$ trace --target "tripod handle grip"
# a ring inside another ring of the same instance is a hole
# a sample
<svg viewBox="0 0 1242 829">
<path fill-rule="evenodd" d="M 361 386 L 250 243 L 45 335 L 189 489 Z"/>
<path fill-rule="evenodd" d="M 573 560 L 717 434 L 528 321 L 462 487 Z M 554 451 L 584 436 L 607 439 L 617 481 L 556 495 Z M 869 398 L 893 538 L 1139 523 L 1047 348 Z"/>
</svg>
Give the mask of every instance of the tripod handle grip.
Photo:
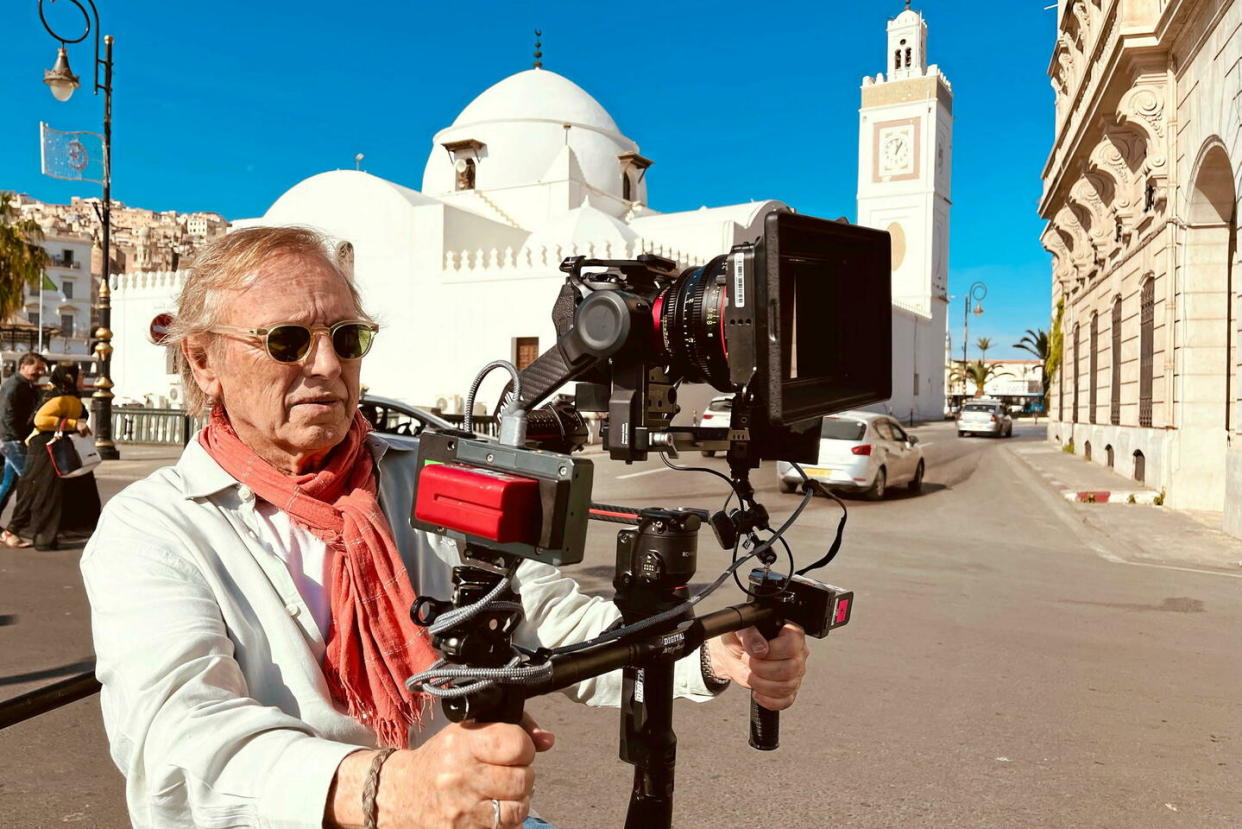
<svg viewBox="0 0 1242 829">
<path fill-rule="evenodd" d="M 752 692 L 750 703 L 750 724 L 749 745 L 756 750 L 770 751 L 779 748 L 780 738 L 780 712 L 768 709 L 756 702 Z M 770 641 L 778 636 L 783 625 L 780 621 L 760 623 L 757 628 L 762 635 Z"/>
</svg>

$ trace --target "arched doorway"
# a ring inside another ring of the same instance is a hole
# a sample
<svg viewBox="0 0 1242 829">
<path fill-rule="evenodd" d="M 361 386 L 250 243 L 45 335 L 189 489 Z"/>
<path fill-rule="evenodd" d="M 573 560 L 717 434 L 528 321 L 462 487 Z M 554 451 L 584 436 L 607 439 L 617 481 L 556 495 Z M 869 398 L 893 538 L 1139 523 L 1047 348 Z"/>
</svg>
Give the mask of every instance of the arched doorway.
<svg viewBox="0 0 1242 829">
<path fill-rule="evenodd" d="M 1236 246 L 1236 197 L 1232 164 L 1223 146 L 1213 141 L 1201 152 L 1188 194 L 1183 272 L 1179 281 L 1182 330 L 1179 338 L 1178 375 L 1176 386 L 1180 460 L 1174 471 L 1173 490 L 1178 503 L 1214 509 L 1223 509 L 1228 430 L 1236 426 L 1232 403 L 1235 342 L 1232 263 Z"/>
</svg>

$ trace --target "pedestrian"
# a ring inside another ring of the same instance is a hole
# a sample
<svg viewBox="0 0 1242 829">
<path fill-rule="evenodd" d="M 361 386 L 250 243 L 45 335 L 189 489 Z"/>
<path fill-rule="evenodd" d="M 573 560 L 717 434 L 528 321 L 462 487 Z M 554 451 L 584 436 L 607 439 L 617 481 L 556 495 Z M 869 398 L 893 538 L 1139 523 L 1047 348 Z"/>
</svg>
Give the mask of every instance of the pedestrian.
<svg viewBox="0 0 1242 829">
<path fill-rule="evenodd" d="M 75 479 L 62 479 L 57 474 L 46 447 L 58 431 L 76 431 L 89 435 L 86 410 L 79 397 L 79 370 L 75 364 L 55 366 L 50 375 L 50 387 L 34 416 L 34 431 L 27 440 L 26 474 L 19 490 L 14 514 L 5 532 L 4 541 L 11 546 L 29 546 L 25 539 L 30 538 L 36 550 L 54 550 L 59 548 L 59 537 L 71 529 L 75 531 L 89 530 L 97 522 L 99 511 L 99 496 L 92 472 Z M 16 543 L 9 542 L 10 537 L 17 538 Z"/>
<path fill-rule="evenodd" d="M 26 438 L 32 432 L 34 416 L 40 394 L 37 385 L 47 369 L 45 360 L 36 353 L 26 352 L 18 360 L 17 371 L 0 385 L 0 452 L 3 456 L 3 478 L 0 482 L 0 514 L 2 514 L 10 498 L 16 490 L 26 468 Z M 20 538 L 5 531 L 0 536 L 0 541 L 11 547 L 30 546 L 30 542 L 22 542 Z"/>
<path fill-rule="evenodd" d="M 190 412 L 210 410 L 207 424 L 177 461 L 112 498 L 80 562 L 89 599 L 103 715 L 113 759 L 125 776 L 131 823 L 137 829 L 215 826 L 298 829 L 350 827 L 493 829 L 548 825 L 528 817 L 536 752 L 550 749 L 554 737 L 533 723 L 450 723 L 404 682 L 437 657 L 425 628 L 413 626 L 408 612 L 416 595 L 447 596 L 460 555 L 454 542 L 414 530 L 408 521 L 418 460 L 414 439 L 374 433 L 358 410 L 361 364 L 379 328 L 363 311 L 357 289 L 317 235 L 304 229 L 255 227 L 221 237 L 200 252 L 182 290 L 168 342 L 176 351 Z M 776 711 L 792 705 L 805 671 L 805 634 L 790 624 L 770 644 L 753 628 L 713 639 L 676 665 L 675 690 L 683 697 L 705 702 L 733 681 L 754 689 L 759 703 Z M 582 594 L 577 584 L 548 564 L 526 559 L 513 579 L 526 616 L 513 635 L 525 647 L 565 645 L 593 637 L 621 617 L 615 604 Z M 565 689 L 578 701 L 617 705 L 622 692 L 619 671 Z M 745 799 L 722 783 L 721 796 Z"/>
</svg>

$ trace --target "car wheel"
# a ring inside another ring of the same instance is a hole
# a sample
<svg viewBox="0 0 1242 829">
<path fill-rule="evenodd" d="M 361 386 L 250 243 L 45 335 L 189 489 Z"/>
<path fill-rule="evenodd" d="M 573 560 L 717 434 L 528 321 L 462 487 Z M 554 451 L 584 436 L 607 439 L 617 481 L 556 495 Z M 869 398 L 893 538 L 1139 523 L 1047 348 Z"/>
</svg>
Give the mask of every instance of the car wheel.
<svg viewBox="0 0 1242 829">
<path fill-rule="evenodd" d="M 705 450 L 701 452 L 703 456 L 708 458 L 712 458 L 716 456 L 716 450 Z"/>
<path fill-rule="evenodd" d="M 924 460 L 920 460 L 914 476 L 908 485 L 908 491 L 916 494 L 921 492 L 925 470 Z"/>
<path fill-rule="evenodd" d="M 870 501 L 878 501 L 885 497 L 886 491 L 886 470 L 882 466 L 878 471 L 872 486 L 865 493 L 865 498 Z"/>
<path fill-rule="evenodd" d="M 797 492 L 797 484 L 789 482 L 782 479 L 779 482 L 779 492 L 786 494 L 791 494 Z"/>
</svg>

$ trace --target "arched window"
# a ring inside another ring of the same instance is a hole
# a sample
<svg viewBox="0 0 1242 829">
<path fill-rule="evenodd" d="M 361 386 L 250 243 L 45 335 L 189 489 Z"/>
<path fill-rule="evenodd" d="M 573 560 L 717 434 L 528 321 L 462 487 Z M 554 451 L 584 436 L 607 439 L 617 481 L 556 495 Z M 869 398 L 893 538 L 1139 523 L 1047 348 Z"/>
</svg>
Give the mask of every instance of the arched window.
<svg viewBox="0 0 1242 829">
<path fill-rule="evenodd" d="M 475 189 L 476 183 L 476 161 L 472 158 L 460 158 L 455 162 L 456 184 L 456 189 L 458 191 Z"/>
<path fill-rule="evenodd" d="M 1084 444 L 1084 457 L 1087 461 L 1092 459 L 1092 445 L 1090 441 L 1086 441 Z"/>
<path fill-rule="evenodd" d="M 1088 419 L 1091 424 L 1096 424 L 1098 356 L 1098 313 L 1092 312 L 1089 337 L 1089 370 Z"/>
<path fill-rule="evenodd" d="M 1073 383 L 1072 404 L 1073 414 L 1072 419 L 1075 423 L 1079 422 L 1080 415 L 1079 404 L 1080 380 L 1080 327 L 1078 323 L 1075 323 L 1073 334 Z"/>
<path fill-rule="evenodd" d="M 632 182 L 629 171 L 630 170 L 622 170 L 622 199 L 628 201 L 633 201 Z"/>
<path fill-rule="evenodd" d="M 1133 476 L 1135 481 L 1141 483 L 1145 483 L 1145 456 L 1141 451 L 1137 450 L 1133 454 Z"/>
<path fill-rule="evenodd" d="M 905 50 L 905 67 L 910 69 L 912 60 L 912 50 L 909 46 Z"/>
<path fill-rule="evenodd" d="M 1111 380 L 1110 421 L 1112 425 L 1120 425 L 1121 395 L 1121 358 L 1122 338 L 1121 334 L 1122 306 L 1121 298 L 1117 297 L 1114 301 L 1112 309 L 1111 328 Z"/>
<path fill-rule="evenodd" d="M 1153 391 L 1154 318 L 1154 277 L 1149 277 L 1143 284 L 1141 293 L 1140 320 L 1139 426 L 1152 427 Z"/>
<path fill-rule="evenodd" d="M 900 69 L 902 65 L 901 50 L 897 49 L 894 53 L 894 64 L 893 66 L 894 70 Z"/>
<path fill-rule="evenodd" d="M 1110 444 L 1105 446 L 1106 458 L 1106 464 L 1110 469 L 1114 467 L 1114 461 L 1115 459 L 1113 446 Z"/>
</svg>

